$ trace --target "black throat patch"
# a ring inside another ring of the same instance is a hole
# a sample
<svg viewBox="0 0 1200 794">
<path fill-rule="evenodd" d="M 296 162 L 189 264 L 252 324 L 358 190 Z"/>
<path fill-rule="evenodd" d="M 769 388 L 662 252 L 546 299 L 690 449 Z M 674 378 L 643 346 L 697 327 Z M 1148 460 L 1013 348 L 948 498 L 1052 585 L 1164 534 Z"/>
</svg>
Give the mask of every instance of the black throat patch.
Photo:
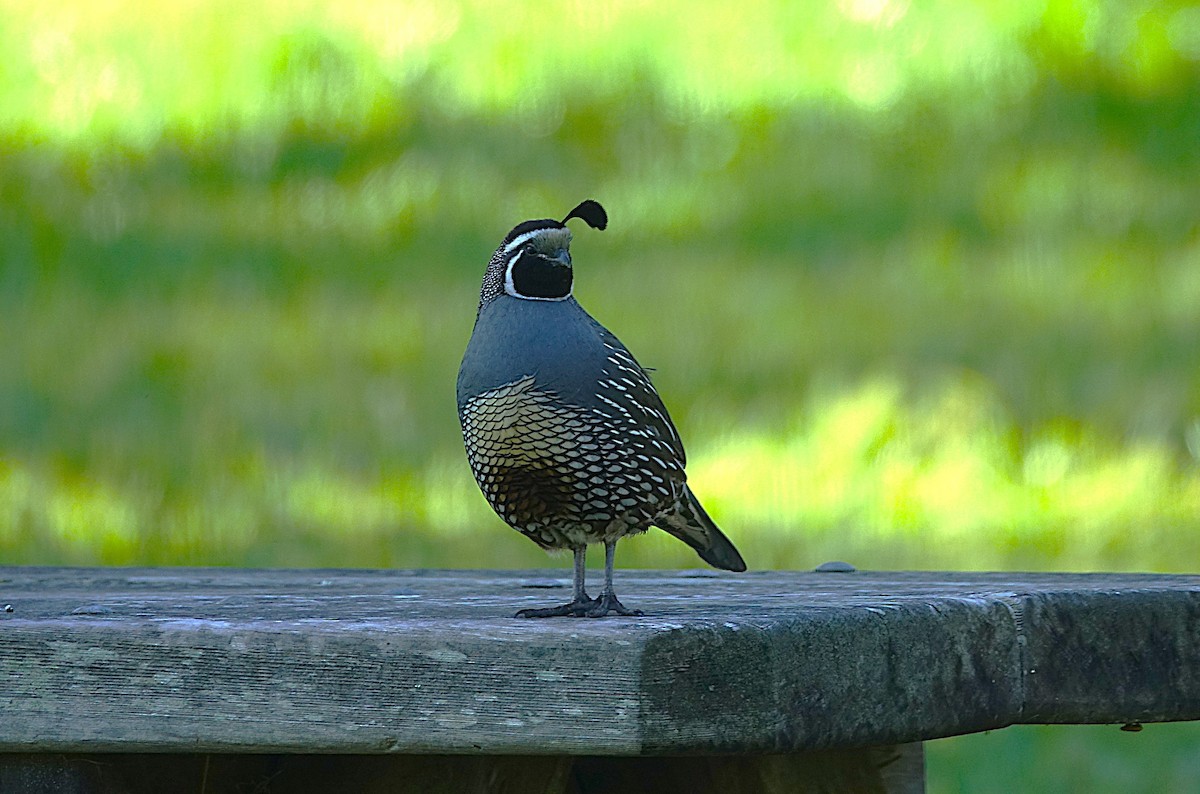
<svg viewBox="0 0 1200 794">
<path fill-rule="evenodd" d="M 532 298 L 549 299 L 564 298 L 570 294 L 572 283 L 572 270 L 570 266 L 536 253 L 526 252 L 511 265 L 511 274 L 513 290 L 519 295 Z"/>
</svg>

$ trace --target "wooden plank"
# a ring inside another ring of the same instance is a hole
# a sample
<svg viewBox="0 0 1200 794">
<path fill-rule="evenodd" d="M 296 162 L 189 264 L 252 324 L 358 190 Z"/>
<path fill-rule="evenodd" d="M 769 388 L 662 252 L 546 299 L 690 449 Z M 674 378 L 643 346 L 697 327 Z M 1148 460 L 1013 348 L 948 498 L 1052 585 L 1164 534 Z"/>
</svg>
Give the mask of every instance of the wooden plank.
<svg viewBox="0 0 1200 794">
<path fill-rule="evenodd" d="M 551 572 L 0 568 L 0 637 L 0 752 L 271 752 L 604 755 L 770 753 L 904 743 L 1033 720 L 1142 721 L 1200 719 L 1200 578 L 1191 576 L 762 572 L 750 573 L 623 571 L 617 585 L 625 602 L 647 612 L 646 618 L 530 621 L 511 618 L 516 609 L 567 600 L 570 581 Z"/>
<path fill-rule="evenodd" d="M 0 792 L 7 794 L 163 794 L 167 792 L 201 792 L 205 794 L 228 794 L 285 792 L 289 794 L 328 794 L 333 791 L 360 794 L 563 794 L 570 792 L 572 758 L 547 756 L 332 755 L 86 754 L 0 754 Z"/>
<path fill-rule="evenodd" d="M 925 791 L 923 746 L 919 743 L 905 745 L 844 750 L 821 750 L 787 755 L 638 757 L 634 758 L 593 757 L 576 759 L 572 772 L 573 792 L 580 794 L 658 794 L 662 792 L 694 792 L 698 794 L 790 794 L 794 792 L 841 794 L 845 792 L 878 792 L 882 794 L 921 794 Z"/>
<path fill-rule="evenodd" d="M 290 794 L 324 794 L 341 791 L 369 794 L 653 794 L 685 790 L 697 794 L 789 794 L 793 792 L 879 792 L 883 794 L 919 794 L 924 791 L 922 747 L 916 744 L 897 747 L 818 751 L 791 755 L 695 757 L 611 757 L 392 755 L 195 755 L 168 754 L 0 755 L 0 790 L 8 794 L 160 794 L 164 792 L 286 792 Z"/>
</svg>

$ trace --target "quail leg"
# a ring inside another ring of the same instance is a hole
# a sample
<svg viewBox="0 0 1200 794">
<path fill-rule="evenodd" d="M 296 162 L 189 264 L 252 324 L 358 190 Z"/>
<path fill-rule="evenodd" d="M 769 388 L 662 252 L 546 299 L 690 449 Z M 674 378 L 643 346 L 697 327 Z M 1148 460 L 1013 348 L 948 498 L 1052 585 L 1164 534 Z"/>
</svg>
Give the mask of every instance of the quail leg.
<svg viewBox="0 0 1200 794">
<path fill-rule="evenodd" d="M 574 557 L 573 599 L 570 603 L 548 608 L 524 609 L 517 612 L 515 617 L 522 618 L 538 618 L 564 616 L 576 617 L 590 615 L 597 601 L 587 596 L 585 589 L 586 561 L 586 546 L 581 546 L 573 549 Z"/>
<path fill-rule="evenodd" d="M 616 541 L 608 541 L 606 546 L 605 585 L 600 595 L 584 613 L 588 617 L 603 617 L 611 613 L 623 616 L 643 616 L 642 610 L 628 609 L 618 600 L 613 587 L 613 575 Z"/>
</svg>

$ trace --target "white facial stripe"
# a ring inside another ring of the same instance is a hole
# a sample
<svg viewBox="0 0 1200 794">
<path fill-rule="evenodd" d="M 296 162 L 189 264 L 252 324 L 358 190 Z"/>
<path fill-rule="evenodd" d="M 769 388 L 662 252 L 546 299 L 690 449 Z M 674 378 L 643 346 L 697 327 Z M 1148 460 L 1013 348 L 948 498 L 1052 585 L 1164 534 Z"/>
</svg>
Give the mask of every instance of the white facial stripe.
<svg viewBox="0 0 1200 794">
<path fill-rule="evenodd" d="M 505 246 L 504 253 L 510 253 L 521 246 L 530 239 L 547 232 L 557 232 L 561 233 L 565 229 L 558 227 L 549 227 L 534 230 L 520 235 L 515 238 Z"/>
<path fill-rule="evenodd" d="M 515 256 L 507 263 L 504 282 L 505 286 L 505 292 L 511 296 L 520 297 L 514 287 L 512 271 L 515 264 L 524 255 L 524 250 Z"/>
<path fill-rule="evenodd" d="M 540 229 L 522 234 L 515 238 L 505 247 L 504 252 L 509 253 L 518 248 L 530 239 L 547 230 L 543 229 Z"/>
<path fill-rule="evenodd" d="M 571 297 L 574 284 L 565 296 L 551 298 L 530 296 L 518 293 L 514 285 L 512 272 L 515 265 L 526 252 L 521 251 L 508 262 L 505 273 L 504 285 L 506 294 L 513 297 L 526 300 L 555 301 L 560 301 Z M 531 232 L 530 234 L 535 234 L 538 232 Z M 518 238 L 514 243 L 522 239 Z M 530 235 L 523 235 L 524 238 Z"/>
</svg>

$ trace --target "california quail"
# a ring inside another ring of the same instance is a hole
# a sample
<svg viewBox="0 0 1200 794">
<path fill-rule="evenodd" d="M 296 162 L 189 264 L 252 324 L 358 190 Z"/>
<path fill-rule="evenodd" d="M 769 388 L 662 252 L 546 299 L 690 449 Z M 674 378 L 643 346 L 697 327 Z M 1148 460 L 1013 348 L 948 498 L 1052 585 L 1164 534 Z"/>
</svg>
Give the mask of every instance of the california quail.
<svg viewBox="0 0 1200 794">
<path fill-rule="evenodd" d="M 457 378 L 457 406 L 470 467 L 487 501 L 501 518 L 546 550 L 570 548 L 574 554 L 574 598 L 570 603 L 550 608 L 520 610 L 518 617 L 641 615 L 621 605 L 612 588 L 614 553 L 619 538 L 658 526 L 691 546 L 709 565 L 740 572 L 747 567 L 737 550 L 706 514 L 686 483 L 684 446 L 649 377 L 623 344 L 584 310 L 572 295 L 569 218 L 580 218 L 595 229 L 606 229 L 608 216 L 598 202 L 585 199 L 562 220 L 527 220 L 511 230 L 492 256 L 483 279 L 476 321 Z M 605 586 L 598 599 L 589 599 L 584 588 L 586 546 L 600 541 L 606 545 Z"/>
</svg>

